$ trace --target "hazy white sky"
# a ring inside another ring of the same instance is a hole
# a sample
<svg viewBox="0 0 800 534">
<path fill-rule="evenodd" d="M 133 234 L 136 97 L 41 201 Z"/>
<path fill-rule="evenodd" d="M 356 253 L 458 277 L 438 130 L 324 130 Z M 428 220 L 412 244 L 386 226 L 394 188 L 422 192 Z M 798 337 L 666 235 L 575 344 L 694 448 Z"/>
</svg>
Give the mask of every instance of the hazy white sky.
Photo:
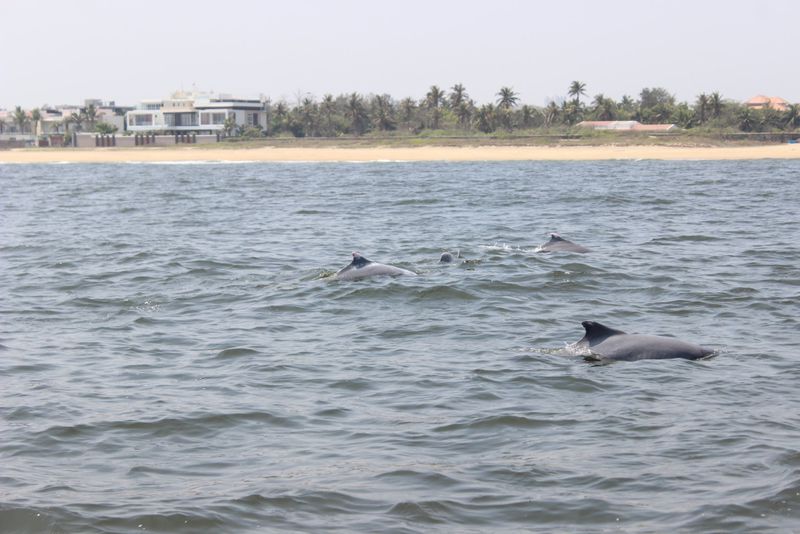
<svg viewBox="0 0 800 534">
<path fill-rule="evenodd" d="M 355 92 L 422 98 L 433 83 L 446 90 L 460 82 L 479 104 L 495 100 L 500 86 L 512 86 L 525 104 L 544 105 L 550 99 L 564 96 L 572 80 L 585 81 L 590 98 L 599 92 L 616 99 L 626 94 L 636 97 L 643 87 L 664 87 L 681 100 L 694 101 L 699 93 L 718 91 L 726 98 L 742 100 L 761 93 L 800 103 L 798 31 L 800 0 L 753 1 L 683 0 L 452 1 L 448 0 L 289 0 L 280 2 L 239 0 L 194 1 L 138 0 L 134 2 L 90 0 L 0 0 L 3 50 L 0 54 L 0 108 L 33 107 L 48 104 L 80 103 L 87 98 L 98 98 L 132 106 L 142 99 L 162 98 L 179 88 L 231 93 L 249 98 L 261 94 L 295 103 L 298 95 Z"/>
</svg>

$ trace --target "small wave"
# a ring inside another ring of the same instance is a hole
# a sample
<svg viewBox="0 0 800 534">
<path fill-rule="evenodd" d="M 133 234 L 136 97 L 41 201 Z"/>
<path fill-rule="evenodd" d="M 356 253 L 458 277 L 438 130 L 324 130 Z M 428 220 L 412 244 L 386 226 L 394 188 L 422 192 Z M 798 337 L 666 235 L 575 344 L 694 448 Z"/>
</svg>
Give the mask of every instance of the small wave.
<svg viewBox="0 0 800 534">
<path fill-rule="evenodd" d="M 448 476 L 435 472 L 423 472 L 406 469 L 401 469 L 387 472 L 377 475 L 378 479 L 388 479 L 391 484 L 408 484 L 419 485 L 427 488 L 432 487 L 438 487 L 443 488 L 452 487 L 461 484 L 461 482 Z"/>
<path fill-rule="evenodd" d="M 71 441 L 76 439 L 102 435 L 108 432 L 124 432 L 155 437 L 166 437 L 180 435 L 197 437 L 216 434 L 226 429 L 250 423 L 281 427 L 294 427 L 299 424 L 292 418 L 277 416 L 265 411 L 252 412 L 207 414 L 184 417 L 168 417 L 151 421 L 121 420 L 79 424 L 68 426 L 54 426 L 35 434 L 37 439 L 47 442 Z"/>
<path fill-rule="evenodd" d="M 324 215 L 332 213 L 331 211 L 322 210 L 308 209 L 301 209 L 294 212 L 294 215 Z"/>
<path fill-rule="evenodd" d="M 374 513 L 380 509 L 381 503 L 376 501 L 356 497 L 345 493 L 330 491 L 308 491 L 290 494 L 278 494 L 266 496 L 259 494 L 252 494 L 236 499 L 234 503 L 252 510 L 277 509 L 292 513 L 303 512 L 323 517 L 330 514 L 351 513 Z"/>
<path fill-rule="evenodd" d="M 253 349 L 242 347 L 235 347 L 231 348 L 225 349 L 217 353 L 215 357 L 223 359 L 235 358 L 248 356 L 254 356 L 260 354 L 259 352 Z"/>
<path fill-rule="evenodd" d="M 352 410 L 345 408 L 326 408 L 328 409 L 319 410 L 313 414 L 317 417 L 329 418 L 332 417 L 344 417 L 350 414 Z"/>
<path fill-rule="evenodd" d="M 440 285 L 420 290 L 414 298 L 418 301 L 436 300 L 439 301 L 469 301 L 478 300 L 478 297 L 467 291 L 449 286 Z"/>
<path fill-rule="evenodd" d="M 538 246 L 532 249 L 523 247 L 517 245 L 513 245 L 505 243 L 495 243 L 491 244 L 487 244 L 479 245 L 479 248 L 490 251 L 494 251 L 513 252 L 526 254 L 530 253 L 537 252 Z"/>
<path fill-rule="evenodd" d="M 646 244 L 669 244 L 679 242 L 707 242 L 724 241 L 724 239 L 719 237 L 699 234 L 692 234 L 688 235 L 683 235 L 653 238 Z"/>
<path fill-rule="evenodd" d="M 552 426 L 562 426 L 568 421 L 559 420 L 535 419 L 523 416 L 511 415 L 499 415 L 480 418 L 466 423 L 456 423 L 440 426 L 433 429 L 436 432 L 449 432 L 465 430 L 495 430 L 501 428 L 518 428 L 525 429 L 544 428 Z"/>
<path fill-rule="evenodd" d="M 565 354 L 573 356 L 581 356 L 583 357 L 592 355 L 592 352 L 587 345 L 579 345 L 578 341 L 571 343 L 567 343 L 560 349 L 554 349 L 564 353 Z"/>
<path fill-rule="evenodd" d="M 369 380 L 359 378 L 355 379 L 350 379 L 338 380 L 329 384 L 329 388 L 342 389 L 349 391 L 363 391 L 371 389 L 374 385 Z"/>
<path fill-rule="evenodd" d="M 427 205 L 433 205 L 441 203 L 440 199 L 432 198 L 426 199 L 404 199 L 393 201 L 391 205 L 402 206 Z"/>
<path fill-rule="evenodd" d="M 444 501 L 426 501 L 416 502 L 406 501 L 395 504 L 389 511 L 389 514 L 400 516 L 406 520 L 416 523 L 438 524 L 447 523 L 452 513 L 451 509 Z"/>
</svg>

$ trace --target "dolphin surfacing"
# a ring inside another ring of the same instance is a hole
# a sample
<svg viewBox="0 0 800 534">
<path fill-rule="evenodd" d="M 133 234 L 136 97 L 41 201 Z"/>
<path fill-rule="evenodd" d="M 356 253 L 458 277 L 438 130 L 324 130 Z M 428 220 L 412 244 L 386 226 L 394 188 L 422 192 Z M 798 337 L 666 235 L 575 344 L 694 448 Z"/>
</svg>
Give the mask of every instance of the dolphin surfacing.
<svg viewBox="0 0 800 534">
<path fill-rule="evenodd" d="M 439 263 L 452 263 L 461 258 L 460 251 L 457 251 L 454 253 L 447 251 L 440 256 Z"/>
<path fill-rule="evenodd" d="M 394 266 L 374 262 L 365 258 L 358 252 L 352 252 L 352 262 L 340 270 L 332 277 L 337 280 L 355 280 L 373 276 L 399 276 L 403 275 L 412 276 L 417 276 L 414 272 Z"/>
<path fill-rule="evenodd" d="M 586 253 L 591 251 L 587 248 L 563 238 L 558 233 L 550 233 L 551 237 L 549 241 L 537 247 L 536 252 L 565 252 Z"/>
<path fill-rule="evenodd" d="M 591 353 L 584 358 L 590 361 L 632 361 L 646 359 L 667 359 L 680 358 L 694 360 L 712 355 L 714 351 L 710 349 L 669 337 L 637 334 L 628 334 L 622 331 L 613 329 L 593 321 L 583 321 L 582 325 L 586 332 L 583 338 L 574 345 L 578 348 L 588 349 Z"/>
</svg>

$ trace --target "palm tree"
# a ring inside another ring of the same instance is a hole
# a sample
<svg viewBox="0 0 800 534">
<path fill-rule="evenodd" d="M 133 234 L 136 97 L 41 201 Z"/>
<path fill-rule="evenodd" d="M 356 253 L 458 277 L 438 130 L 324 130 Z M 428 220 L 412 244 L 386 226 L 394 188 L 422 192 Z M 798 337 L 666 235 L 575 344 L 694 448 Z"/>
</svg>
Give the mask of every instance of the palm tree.
<svg viewBox="0 0 800 534">
<path fill-rule="evenodd" d="M 273 110 L 274 122 L 274 129 L 275 133 L 279 133 L 282 131 L 284 131 L 287 126 L 287 121 L 289 114 L 289 110 L 287 104 L 282 100 L 275 105 Z"/>
<path fill-rule="evenodd" d="M 456 110 L 461 104 L 466 102 L 469 97 L 463 85 L 459 83 L 455 85 L 451 88 L 451 92 L 449 96 L 450 106 L 452 109 Z"/>
<path fill-rule="evenodd" d="M 520 108 L 521 116 L 521 120 L 523 128 L 529 128 L 533 126 L 533 121 L 538 112 L 533 106 L 528 105 L 524 105 Z"/>
<path fill-rule="evenodd" d="M 94 104 L 89 104 L 84 111 L 85 120 L 89 123 L 89 131 L 94 131 L 96 120 L 97 122 L 98 116 L 97 111 Z"/>
<path fill-rule="evenodd" d="M 573 81 L 569 88 L 568 95 L 574 97 L 576 106 L 580 106 L 580 95 L 586 95 L 586 84 L 582 82 L 578 81 Z"/>
<path fill-rule="evenodd" d="M 637 110 L 636 102 L 628 95 L 623 95 L 618 106 L 618 110 L 622 112 L 623 116 L 627 119 L 629 119 L 635 115 Z"/>
<path fill-rule="evenodd" d="M 425 103 L 426 107 L 432 111 L 432 115 L 431 128 L 435 130 L 439 130 L 439 122 L 441 118 L 441 112 L 440 107 L 444 99 L 444 92 L 434 84 L 426 95 Z"/>
<path fill-rule="evenodd" d="M 317 135 L 317 130 L 316 126 L 317 122 L 316 115 L 317 117 L 317 106 L 312 98 L 307 97 L 302 100 L 300 114 L 304 132 L 308 136 L 313 136 Z"/>
<path fill-rule="evenodd" d="M 86 116 L 81 112 L 72 112 L 68 119 L 70 124 L 75 124 L 74 131 L 82 131 L 82 126 Z"/>
<path fill-rule="evenodd" d="M 682 128 L 691 128 L 694 124 L 696 114 L 692 108 L 691 109 L 687 103 L 683 102 L 675 106 L 669 121 L 677 124 Z"/>
<path fill-rule="evenodd" d="M 12 116 L 14 124 L 19 128 L 19 134 L 24 134 L 25 127 L 29 122 L 28 116 L 24 110 L 20 106 L 16 106 Z"/>
<path fill-rule="evenodd" d="M 481 132 L 488 133 L 494 132 L 496 128 L 495 123 L 496 121 L 494 104 L 487 104 L 480 107 L 475 116 L 476 126 Z"/>
<path fill-rule="evenodd" d="M 325 94 L 321 102 L 320 107 L 321 117 L 324 118 L 325 124 L 325 136 L 333 136 L 333 115 L 336 109 L 334 98 L 331 94 Z"/>
<path fill-rule="evenodd" d="M 800 126 L 800 105 L 797 104 L 793 104 L 788 107 L 784 119 L 786 128 L 792 130 Z"/>
<path fill-rule="evenodd" d="M 38 136 L 40 127 L 40 122 L 42 117 L 41 112 L 39 108 L 34 108 L 31 113 L 31 121 L 33 125 L 33 131 L 32 133 L 36 136 Z"/>
<path fill-rule="evenodd" d="M 505 86 L 500 89 L 496 96 L 498 96 L 497 103 L 497 109 L 503 124 L 508 131 L 512 130 L 511 110 L 517 103 L 519 99 L 516 92 L 512 88 Z"/>
<path fill-rule="evenodd" d="M 722 108 L 724 104 L 721 95 L 715 91 L 710 96 L 710 103 L 712 111 L 713 118 L 718 118 L 721 113 Z"/>
<path fill-rule="evenodd" d="M 706 117 L 706 111 L 708 107 L 709 103 L 709 97 L 705 93 L 701 93 L 698 97 L 697 102 L 697 106 L 700 116 L 699 120 L 701 125 L 705 123 Z"/>
<path fill-rule="evenodd" d="M 409 97 L 402 99 L 399 105 L 400 114 L 400 118 L 406 129 L 411 129 L 411 124 L 414 119 L 415 114 L 417 109 L 417 105 L 415 100 Z"/>
<path fill-rule="evenodd" d="M 756 123 L 756 118 L 752 109 L 744 107 L 739 115 L 739 129 L 745 132 L 749 132 L 752 131 Z"/>
<path fill-rule="evenodd" d="M 617 106 L 613 99 L 607 98 L 601 93 L 594 97 L 594 100 L 592 104 L 594 108 L 593 112 L 596 120 L 607 121 L 615 120 L 616 116 Z"/>
<path fill-rule="evenodd" d="M 544 123 L 546 127 L 552 126 L 559 117 L 560 110 L 558 104 L 554 101 L 551 100 L 545 108 L 544 113 Z"/>
<path fill-rule="evenodd" d="M 570 126 L 574 125 L 582 119 L 581 109 L 580 104 L 576 101 L 569 102 L 564 100 L 561 107 L 561 114 L 563 118 L 565 123 Z"/>
<path fill-rule="evenodd" d="M 231 136 L 236 127 L 236 122 L 234 116 L 228 116 L 224 121 L 223 126 L 223 130 L 226 136 Z"/>
<path fill-rule="evenodd" d="M 459 122 L 459 124 L 462 128 L 467 129 L 469 128 L 470 121 L 472 117 L 474 106 L 473 102 L 470 100 L 466 101 L 462 101 L 455 109 L 455 112 Z"/>
<path fill-rule="evenodd" d="M 498 107 L 505 110 L 509 110 L 514 107 L 515 107 L 519 100 L 518 95 L 512 88 L 505 86 L 507 87 L 502 87 L 496 96 L 498 96 L 497 103 Z"/>
<path fill-rule="evenodd" d="M 381 131 L 394 130 L 396 129 L 396 124 L 394 118 L 394 108 L 389 95 L 383 94 L 385 95 L 375 95 L 373 98 L 372 107 L 375 126 Z"/>
<path fill-rule="evenodd" d="M 366 128 L 367 117 L 362 98 L 358 93 L 354 92 L 348 97 L 347 104 L 347 113 L 351 122 L 351 129 L 356 135 L 360 135 L 364 133 Z"/>
</svg>

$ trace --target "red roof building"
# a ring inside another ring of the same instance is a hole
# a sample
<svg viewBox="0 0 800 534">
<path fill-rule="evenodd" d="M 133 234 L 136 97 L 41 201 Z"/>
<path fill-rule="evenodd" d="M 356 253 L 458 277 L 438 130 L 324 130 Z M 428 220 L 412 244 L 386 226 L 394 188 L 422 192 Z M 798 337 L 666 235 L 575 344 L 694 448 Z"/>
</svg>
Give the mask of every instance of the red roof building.
<svg viewBox="0 0 800 534">
<path fill-rule="evenodd" d="M 765 109 L 770 108 L 779 111 L 787 111 L 791 103 L 780 97 L 770 97 L 762 95 L 758 95 L 744 102 L 745 106 L 752 109 Z"/>
</svg>

